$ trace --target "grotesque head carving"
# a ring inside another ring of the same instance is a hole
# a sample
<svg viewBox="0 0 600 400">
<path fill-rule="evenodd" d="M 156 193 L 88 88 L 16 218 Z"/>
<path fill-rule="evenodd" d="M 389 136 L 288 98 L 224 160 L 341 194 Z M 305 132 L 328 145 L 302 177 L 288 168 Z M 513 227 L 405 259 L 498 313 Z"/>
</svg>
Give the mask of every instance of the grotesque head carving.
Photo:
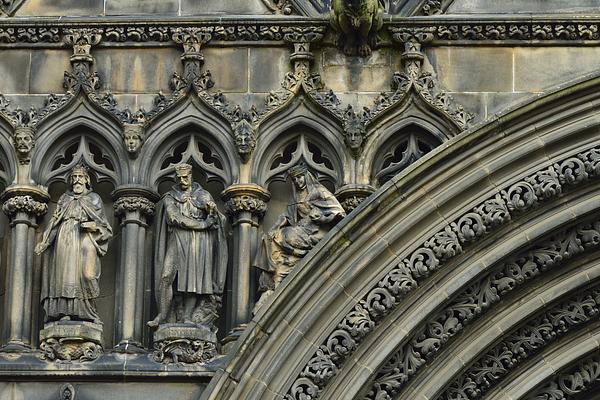
<svg viewBox="0 0 600 400">
<path fill-rule="evenodd" d="M 254 149 L 256 144 L 256 141 L 254 129 L 251 123 L 245 119 L 241 119 L 237 124 L 234 129 L 235 141 L 238 152 L 244 161 L 248 161 L 247 160 Z"/>
<path fill-rule="evenodd" d="M 123 131 L 123 138 L 126 148 L 127 152 L 132 156 L 136 156 L 138 153 L 143 143 L 144 137 L 144 129 L 142 125 L 138 124 L 125 124 Z"/>
<path fill-rule="evenodd" d="M 34 146 L 35 145 L 34 132 L 33 128 L 26 126 L 20 126 L 16 128 L 14 136 L 14 145 L 17 152 L 18 157 L 21 163 L 27 163 L 30 158 L 30 153 Z"/>
</svg>

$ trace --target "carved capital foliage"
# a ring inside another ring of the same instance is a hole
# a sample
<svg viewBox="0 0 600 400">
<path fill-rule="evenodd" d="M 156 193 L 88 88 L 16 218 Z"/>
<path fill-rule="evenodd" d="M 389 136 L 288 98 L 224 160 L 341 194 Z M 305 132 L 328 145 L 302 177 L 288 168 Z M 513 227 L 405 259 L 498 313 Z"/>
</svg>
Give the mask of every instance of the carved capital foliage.
<svg viewBox="0 0 600 400">
<path fill-rule="evenodd" d="M 33 196 L 27 195 L 19 195 L 8 198 L 3 204 L 2 209 L 5 214 L 11 218 L 20 212 L 25 213 L 29 215 L 37 217 L 43 215 L 47 212 L 48 208 L 47 204 L 34 200 Z"/>
<path fill-rule="evenodd" d="M 314 399 L 318 397 L 322 390 L 378 322 L 394 308 L 408 292 L 413 290 L 432 273 L 440 269 L 446 261 L 462 253 L 467 245 L 478 240 L 500 225 L 504 224 L 516 215 L 538 207 L 541 203 L 560 196 L 564 189 L 600 176 L 600 148 L 592 148 L 537 172 L 503 189 L 451 223 L 427 240 L 384 276 L 338 324 L 338 328 L 330 333 L 287 392 L 286 399 L 297 400 L 309 395 Z M 438 338 L 418 345 L 418 353 L 411 357 L 403 354 L 410 362 L 407 371 L 415 371 L 426 361 L 420 356 L 433 352 L 455 332 L 461 323 L 457 321 L 447 323 Z M 551 253 L 561 257 L 562 252 L 573 255 L 590 245 L 598 245 L 592 234 L 583 238 L 587 241 L 582 243 L 580 238 L 566 239 L 566 244 L 560 243 L 552 244 Z M 482 292 L 481 302 L 485 300 L 490 304 L 497 301 L 499 292 L 510 290 L 520 282 L 514 277 L 512 283 L 501 281 L 505 286 L 499 291 L 474 290 L 474 294 Z M 481 305 L 478 312 L 476 307 L 469 314 L 471 318 L 481 312 Z M 555 262 L 551 257 L 541 269 L 549 267 Z M 398 377 L 403 383 L 407 378 L 398 373 Z M 574 246 L 563 247 L 571 242 Z M 526 263 L 520 270 L 530 265 Z M 525 271 L 523 276 L 530 276 Z"/>
<path fill-rule="evenodd" d="M 116 200 L 113 206 L 115 210 L 115 214 L 118 216 L 122 216 L 129 212 L 139 212 L 145 216 L 153 216 L 155 209 L 155 204 L 147 198 L 140 196 L 123 196 Z"/>
<path fill-rule="evenodd" d="M 340 188 L 335 194 L 346 213 L 350 213 L 352 211 L 357 207 L 368 197 L 376 190 L 376 189 L 368 185 L 348 185 Z"/>
<path fill-rule="evenodd" d="M 282 29 L 283 37 L 284 41 L 291 43 L 311 43 L 320 42 L 323 38 L 326 31 L 326 28 L 322 26 L 295 26 L 291 27 L 283 27 Z"/>
<path fill-rule="evenodd" d="M 242 212 L 249 212 L 261 218 L 263 217 L 267 207 L 267 203 L 270 198 L 270 193 L 258 185 L 251 185 L 240 184 L 231 186 L 223 191 L 222 196 L 225 201 L 226 212 L 232 217 Z"/>
</svg>

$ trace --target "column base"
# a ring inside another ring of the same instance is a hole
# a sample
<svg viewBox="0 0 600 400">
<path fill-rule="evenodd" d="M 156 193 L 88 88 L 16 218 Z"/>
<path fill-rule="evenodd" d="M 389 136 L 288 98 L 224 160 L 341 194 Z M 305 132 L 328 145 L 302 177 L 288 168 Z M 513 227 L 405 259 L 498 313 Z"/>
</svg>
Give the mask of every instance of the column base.
<svg viewBox="0 0 600 400">
<path fill-rule="evenodd" d="M 133 341 L 126 340 L 122 341 L 113 348 L 113 352 L 129 354 L 144 354 L 148 352 L 139 342 Z"/>
<path fill-rule="evenodd" d="M 26 344 L 22 342 L 9 342 L 9 343 L 1 347 L 0 348 L 0 353 L 21 353 L 32 352 L 33 350 L 30 345 Z"/>
<path fill-rule="evenodd" d="M 226 337 L 222 339 L 221 344 L 222 342 L 222 353 L 226 354 L 230 353 L 234 346 L 236 342 L 246 328 L 248 324 L 241 324 L 233 328 Z"/>
</svg>

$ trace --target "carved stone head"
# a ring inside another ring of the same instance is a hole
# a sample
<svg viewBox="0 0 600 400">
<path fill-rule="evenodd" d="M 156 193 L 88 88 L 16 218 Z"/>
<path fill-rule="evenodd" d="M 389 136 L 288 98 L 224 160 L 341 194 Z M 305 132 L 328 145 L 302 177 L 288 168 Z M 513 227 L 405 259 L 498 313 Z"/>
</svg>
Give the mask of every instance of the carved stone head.
<svg viewBox="0 0 600 400">
<path fill-rule="evenodd" d="M 238 152 L 244 161 L 247 160 L 254 149 L 256 145 L 256 141 L 254 129 L 251 123 L 245 119 L 241 119 L 237 124 L 234 129 L 235 141 Z"/>
<path fill-rule="evenodd" d="M 72 188 L 73 193 L 77 194 L 81 194 L 86 192 L 91 189 L 91 180 L 86 166 L 82 164 L 78 164 L 73 167 L 69 176 L 69 182 Z"/>
<path fill-rule="evenodd" d="M 176 182 L 183 191 L 186 191 L 192 187 L 193 178 L 192 173 L 192 166 L 183 162 L 182 164 L 178 164 L 175 168 L 176 176 Z"/>
<path fill-rule="evenodd" d="M 345 141 L 347 145 L 350 149 L 354 156 L 356 156 L 360 153 L 366 133 L 366 128 L 360 117 L 349 108 L 346 114 L 346 119 L 344 122 L 344 133 Z"/>
<path fill-rule="evenodd" d="M 35 144 L 34 132 L 33 128 L 26 126 L 20 126 L 15 129 L 14 140 L 14 144 L 19 160 L 23 163 L 24 161 L 28 162 L 30 158 L 30 153 L 33 148 Z"/>
<path fill-rule="evenodd" d="M 137 156 L 142 145 L 144 140 L 144 129 L 143 125 L 137 124 L 125 124 L 123 131 L 123 138 L 127 152 L 132 156 Z"/>
</svg>

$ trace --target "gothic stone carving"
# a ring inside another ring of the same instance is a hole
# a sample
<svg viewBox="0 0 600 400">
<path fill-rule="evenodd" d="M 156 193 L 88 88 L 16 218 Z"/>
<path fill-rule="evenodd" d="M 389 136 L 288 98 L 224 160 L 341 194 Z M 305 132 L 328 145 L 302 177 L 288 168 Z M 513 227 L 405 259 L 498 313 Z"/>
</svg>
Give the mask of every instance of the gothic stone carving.
<svg viewBox="0 0 600 400">
<path fill-rule="evenodd" d="M 35 200 L 29 195 L 21 195 L 12 197 L 5 201 L 2 206 L 3 211 L 7 216 L 12 217 L 19 212 L 24 212 L 31 215 L 38 216 L 44 215 L 47 211 L 48 207 L 47 204 Z"/>
<path fill-rule="evenodd" d="M 154 348 L 153 357 L 155 361 L 163 363 L 207 363 L 214 359 L 217 355 L 217 340 L 215 332 L 204 326 L 182 326 L 179 324 L 165 324 L 160 326 L 154 336 L 155 343 Z"/>
<path fill-rule="evenodd" d="M 338 43 L 346 55 L 353 55 L 357 54 L 362 57 L 370 56 L 377 40 L 377 32 L 383 27 L 383 20 L 384 6 L 382 0 L 333 0 L 332 8 L 330 16 L 331 25 L 336 31 L 340 33 Z"/>
<path fill-rule="evenodd" d="M 464 372 L 439 396 L 437 400 L 453 400 L 459 398 L 467 400 L 480 399 L 498 382 L 527 359 L 572 330 L 578 327 L 597 320 L 600 315 L 599 309 L 600 303 L 600 290 L 597 286 L 556 305 L 541 315 L 534 317 L 519 328 L 512 332 L 499 343 L 481 357 Z"/>
<path fill-rule="evenodd" d="M 268 234 L 263 236 L 262 243 L 259 250 L 255 264 L 261 270 L 260 289 L 263 293 L 256 305 L 257 310 L 266 299 L 288 274 L 292 271 L 295 266 L 322 238 L 332 227 L 335 223 L 346 215 L 338 201 L 324 186 L 319 183 L 314 175 L 307 168 L 303 162 L 289 169 L 288 175 L 293 182 L 294 197 L 284 214 L 280 215 Z"/>
<path fill-rule="evenodd" d="M 191 340 L 190 347 L 196 339 L 216 343 L 216 336 L 214 341 L 208 338 L 205 332 L 215 333 L 217 329 L 215 325 L 221 304 L 227 266 L 227 244 L 224 230 L 225 218 L 217 209 L 211 195 L 192 180 L 191 166 L 187 164 L 179 164 L 176 168 L 177 184 L 163 198 L 158 217 L 159 225 L 157 237 L 155 264 L 160 270 L 156 270 L 156 284 L 159 313 L 154 320 L 148 322 L 149 327 L 160 327 L 155 336 L 155 342 L 163 351 L 166 345 L 164 335 L 181 339 Z M 171 329 L 190 331 L 186 336 L 176 336 Z M 198 339 L 193 335 L 202 335 Z"/>
<path fill-rule="evenodd" d="M 44 350 L 48 358 L 66 360 L 96 358 L 101 344 L 102 325 L 96 307 L 95 300 L 99 295 L 100 257 L 106 253 L 112 230 L 104 214 L 102 202 L 99 196 L 91 191 L 89 174 L 83 165 L 77 165 L 72 170 L 68 179 L 72 189 L 60 197 L 55 211 L 43 235 L 42 241 L 36 246 L 35 251 L 39 255 L 49 250 L 45 263 L 42 280 L 41 297 L 45 315 L 45 327 L 41 334 Z"/>
<path fill-rule="evenodd" d="M 42 352 L 41 358 L 49 361 L 66 362 L 79 361 L 77 362 L 92 361 L 98 358 L 102 353 L 102 325 L 95 323 L 83 321 L 54 321 L 56 322 L 47 323 L 44 328 L 40 333 L 40 348 Z"/>
<path fill-rule="evenodd" d="M 76 399 L 76 395 L 75 388 L 70 384 L 68 383 L 61 386 L 59 400 L 74 400 Z"/>
<path fill-rule="evenodd" d="M 155 208 L 155 204 L 151 201 L 144 197 L 140 196 L 122 196 L 117 199 L 114 204 L 115 215 L 119 216 L 123 215 L 127 212 L 132 212 L 139 211 L 142 215 L 147 216 L 153 216 Z"/>
<path fill-rule="evenodd" d="M 531 210 L 543 202 L 558 196 L 567 188 L 600 176 L 600 148 L 592 148 L 535 173 L 515 183 L 483 202 L 436 234 L 384 276 L 378 283 L 338 324 L 339 328 L 332 332 L 315 353 L 286 394 L 287 400 L 297 400 L 308 394 L 314 399 L 318 397 L 322 390 L 363 340 L 374 328 L 376 323 L 391 311 L 407 293 L 417 287 L 419 282 L 441 267 L 445 261 L 463 252 L 463 246 L 477 240 L 496 227 L 509 221 L 513 215 Z"/>
<path fill-rule="evenodd" d="M 143 125 L 139 124 L 125 124 L 123 128 L 123 138 L 125 146 L 127 151 L 131 157 L 136 157 L 144 141 L 144 129 Z"/>
<path fill-rule="evenodd" d="M 20 164 L 23 165 L 29 164 L 30 160 L 30 154 L 32 150 L 35 145 L 35 138 L 34 131 L 32 127 L 24 126 L 19 126 L 15 128 L 13 140 L 18 159 Z"/>
</svg>

